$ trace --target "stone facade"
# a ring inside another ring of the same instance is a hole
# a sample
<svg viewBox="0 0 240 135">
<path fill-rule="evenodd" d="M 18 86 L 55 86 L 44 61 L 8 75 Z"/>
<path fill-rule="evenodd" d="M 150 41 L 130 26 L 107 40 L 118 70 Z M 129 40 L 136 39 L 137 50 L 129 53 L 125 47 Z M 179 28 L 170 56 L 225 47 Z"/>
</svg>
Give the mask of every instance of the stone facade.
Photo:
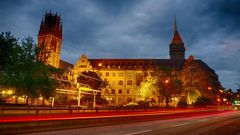
<svg viewBox="0 0 240 135">
<path fill-rule="evenodd" d="M 46 13 L 44 18 L 41 23 L 38 35 L 38 46 L 43 49 L 40 51 L 44 51 L 43 53 L 39 53 L 43 55 L 38 55 L 38 59 L 45 62 L 45 63 L 57 68 L 59 67 L 60 53 L 61 46 L 62 42 L 62 25 L 60 16 L 56 15 L 58 14 L 53 14 L 50 12 L 51 13 Z M 45 55 L 46 54 L 48 55 Z"/>
<path fill-rule="evenodd" d="M 194 103 L 199 96 L 203 96 L 214 97 L 217 93 L 221 86 L 217 75 L 207 64 L 200 60 L 196 60 L 192 55 L 186 61 L 185 56 L 185 47 L 181 37 L 177 30 L 176 19 L 174 25 L 174 34 L 169 47 L 170 53 L 170 59 L 88 59 L 84 53 L 74 65 L 61 60 L 59 65 L 60 50 L 62 38 L 62 26 L 60 23 L 60 17 L 47 12 L 44 20 L 41 24 L 39 32 L 38 45 L 44 43 L 51 53 L 51 56 L 46 63 L 55 67 L 59 67 L 66 70 L 66 79 L 72 83 L 77 84 L 77 78 L 84 71 L 94 71 L 104 80 L 108 82 L 108 86 L 102 90 L 101 96 L 108 100 L 109 105 L 123 105 L 132 102 L 136 102 L 145 99 L 155 99 L 159 104 L 164 103 L 164 99 L 157 98 L 157 88 L 153 86 L 154 80 L 152 80 L 151 76 L 158 67 L 169 67 L 174 70 L 172 72 L 178 77 L 176 78 L 183 80 L 184 90 L 181 96 L 172 99 L 175 105 L 180 98 L 184 98 L 188 104 Z M 165 75 L 164 71 L 160 71 L 163 76 Z"/>
</svg>

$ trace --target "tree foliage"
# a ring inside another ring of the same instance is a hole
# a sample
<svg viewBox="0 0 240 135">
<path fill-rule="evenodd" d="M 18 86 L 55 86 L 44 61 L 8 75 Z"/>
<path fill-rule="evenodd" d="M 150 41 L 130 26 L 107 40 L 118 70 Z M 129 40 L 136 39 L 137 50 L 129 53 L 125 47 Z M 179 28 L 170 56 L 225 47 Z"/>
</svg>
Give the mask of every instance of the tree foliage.
<svg viewBox="0 0 240 135">
<path fill-rule="evenodd" d="M 42 62 L 36 60 L 36 56 L 38 55 L 39 49 L 30 36 L 20 41 L 13 36 L 10 35 L 10 33 L 2 33 L 0 36 L 0 56 L 1 61 L 0 74 L 0 85 L 6 86 L 10 86 L 15 87 L 15 95 L 20 96 L 25 95 L 31 98 L 38 98 L 41 94 L 44 98 L 48 98 L 54 95 L 57 86 L 57 82 L 51 76 L 58 73 L 56 68 L 46 65 Z"/>
<path fill-rule="evenodd" d="M 181 94 L 183 89 L 183 85 L 181 80 L 177 78 L 175 71 L 168 67 L 159 67 L 159 68 L 156 72 L 157 81 L 156 85 L 158 89 L 159 95 L 160 97 L 164 97 L 166 102 L 166 107 L 168 108 L 169 106 L 170 98 L 174 96 L 177 96 Z"/>
</svg>

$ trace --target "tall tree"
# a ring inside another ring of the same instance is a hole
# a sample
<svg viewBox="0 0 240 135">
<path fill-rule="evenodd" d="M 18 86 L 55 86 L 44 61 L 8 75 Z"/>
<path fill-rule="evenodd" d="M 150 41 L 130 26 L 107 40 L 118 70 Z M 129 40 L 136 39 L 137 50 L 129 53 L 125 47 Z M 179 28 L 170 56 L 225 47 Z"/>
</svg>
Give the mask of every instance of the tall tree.
<svg viewBox="0 0 240 135">
<path fill-rule="evenodd" d="M 20 48 L 18 44 L 18 39 L 17 39 L 10 34 L 10 32 L 5 32 L 7 33 L 1 33 L 0 36 L 0 71 L 3 71 L 7 66 L 8 65 L 15 61 L 18 57 L 18 52 Z"/>
<path fill-rule="evenodd" d="M 166 108 L 170 107 L 169 106 L 170 99 L 174 96 L 178 96 L 182 93 L 183 87 L 182 81 L 178 79 L 176 74 L 175 71 L 170 68 L 166 67 L 159 67 L 156 72 L 157 82 L 156 80 L 156 85 L 158 89 L 159 93 L 159 98 L 164 96 L 166 104 Z"/>
<path fill-rule="evenodd" d="M 0 35 L 0 44 L 1 48 L 0 52 L 1 58 L 3 65 L 1 68 L 0 84 L 7 86 L 12 86 L 16 88 L 15 95 L 21 96 L 22 95 L 26 95 L 27 97 L 26 103 L 28 103 L 28 98 L 38 98 L 41 94 L 44 98 L 48 98 L 54 95 L 57 85 L 57 81 L 51 76 L 54 74 L 59 74 L 58 69 L 44 64 L 43 62 L 36 60 L 36 57 L 40 51 L 39 50 L 31 37 L 25 39 L 20 42 L 15 38 L 8 33 Z"/>
</svg>

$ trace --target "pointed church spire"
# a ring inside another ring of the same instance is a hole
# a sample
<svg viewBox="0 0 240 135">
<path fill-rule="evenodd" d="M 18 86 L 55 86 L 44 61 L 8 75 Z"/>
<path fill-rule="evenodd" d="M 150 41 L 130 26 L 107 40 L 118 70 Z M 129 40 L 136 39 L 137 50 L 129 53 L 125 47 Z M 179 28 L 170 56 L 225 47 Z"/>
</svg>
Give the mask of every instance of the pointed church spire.
<svg viewBox="0 0 240 135">
<path fill-rule="evenodd" d="M 176 18 L 176 14 L 174 17 L 174 32 L 177 31 L 177 25 Z"/>
<path fill-rule="evenodd" d="M 173 59 L 179 59 L 184 60 L 185 58 L 185 49 L 184 44 L 180 35 L 177 29 L 176 14 L 174 17 L 174 32 L 172 40 L 170 44 L 170 58 Z"/>
<path fill-rule="evenodd" d="M 182 44 L 183 42 L 179 33 L 178 32 L 177 28 L 176 15 L 174 17 L 174 34 L 172 40 L 172 44 Z"/>
</svg>

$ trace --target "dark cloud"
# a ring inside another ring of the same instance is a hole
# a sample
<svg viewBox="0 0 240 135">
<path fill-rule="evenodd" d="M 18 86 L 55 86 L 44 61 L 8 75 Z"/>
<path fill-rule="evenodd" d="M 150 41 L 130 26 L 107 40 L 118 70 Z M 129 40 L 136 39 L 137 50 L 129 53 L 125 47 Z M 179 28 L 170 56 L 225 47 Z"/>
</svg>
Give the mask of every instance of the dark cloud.
<svg viewBox="0 0 240 135">
<path fill-rule="evenodd" d="M 173 17 L 177 14 L 178 29 L 185 43 L 187 56 L 192 55 L 204 61 L 212 68 L 216 71 L 224 87 L 236 89 L 237 87 L 236 83 L 240 83 L 240 67 L 239 63 L 240 49 L 240 29 L 239 25 L 240 19 L 240 1 L 236 0 L 203 0 L 199 1 L 189 0 L 123 0 L 119 1 L 113 0 L 70 0 L 66 1 L 60 0 L 43 0 L 39 1 L 29 0 L 16 0 L 12 1 L 6 0 L 1 0 L 0 5 L 0 31 L 11 31 L 14 35 L 22 38 L 31 35 L 37 42 L 37 35 L 41 19 L 46 11 L 57 12 L 61 14 L 64 30 L 61 57 L 69 62 L 74 63 L 84 53 L 90 58 L 168 58 L 169 46 L 173 33 Z"/>
</svg>

